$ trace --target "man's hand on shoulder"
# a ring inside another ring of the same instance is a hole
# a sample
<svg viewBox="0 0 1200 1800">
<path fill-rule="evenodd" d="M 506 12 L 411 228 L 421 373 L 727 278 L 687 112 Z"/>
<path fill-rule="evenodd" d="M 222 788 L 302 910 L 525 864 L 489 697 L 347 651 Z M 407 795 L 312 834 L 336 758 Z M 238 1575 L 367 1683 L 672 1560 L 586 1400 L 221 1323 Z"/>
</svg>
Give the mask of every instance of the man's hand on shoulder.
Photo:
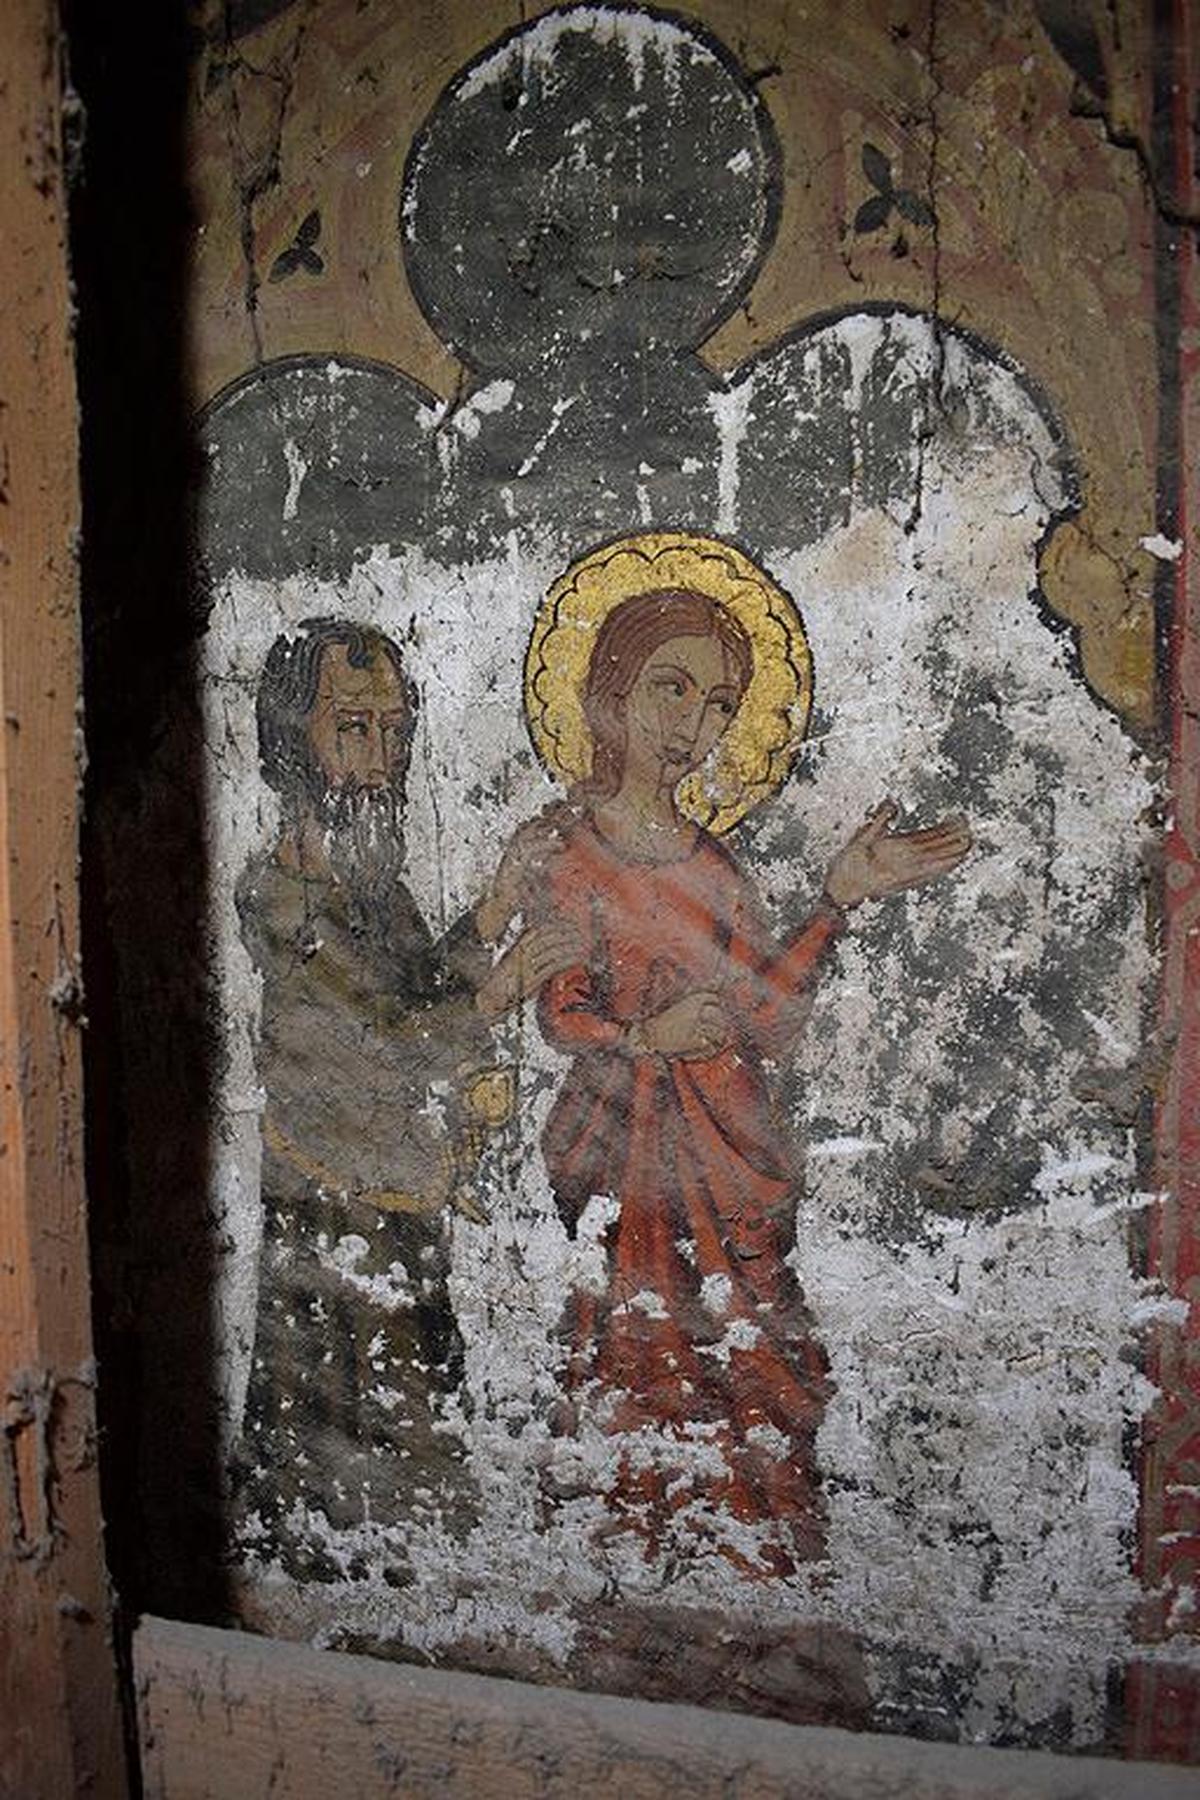
<svg viewBox="0 0 1200 1800">
<path fill-rule="evenodd" d="M 533 918 L 544 904 L 550 865 L 563 846 L 565 835 L 577 814 L 567 802 L 553 803 L 514 832 L 505 850 L 490 888 L 475 910 L 475 925 L 485 943 L 498 943 L 518 915 Z"/>
<path fill-rule="evenodd" d="M 536 993 L 552 977 L 585 960 L 585 948 L 581 934 L 573 924 L 561 919 L 529 927 L 496 964 L 476 994 L 476 1006 L 489 1019 L 498 1019 Z"/>
</svg>

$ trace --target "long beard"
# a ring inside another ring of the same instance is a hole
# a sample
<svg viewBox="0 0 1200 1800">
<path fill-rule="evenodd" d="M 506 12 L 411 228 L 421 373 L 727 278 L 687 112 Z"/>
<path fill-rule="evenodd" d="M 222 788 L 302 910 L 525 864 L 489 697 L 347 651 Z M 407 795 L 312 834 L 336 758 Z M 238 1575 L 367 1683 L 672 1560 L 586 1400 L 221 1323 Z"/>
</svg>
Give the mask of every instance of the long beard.
<svg viewBox="0 0 1200 1800">
<path fill-rule="evenodd" d="M 403 827 L 404 790 L 396 787 L 368 787 L 358 783 L 345 783 L 325 789 L 317 801 L 317 815 L 324 833 L 330 865 L 337 881 L 368 914 L 392 891 L 401 878 L 405 854 Z"/>
</svg>

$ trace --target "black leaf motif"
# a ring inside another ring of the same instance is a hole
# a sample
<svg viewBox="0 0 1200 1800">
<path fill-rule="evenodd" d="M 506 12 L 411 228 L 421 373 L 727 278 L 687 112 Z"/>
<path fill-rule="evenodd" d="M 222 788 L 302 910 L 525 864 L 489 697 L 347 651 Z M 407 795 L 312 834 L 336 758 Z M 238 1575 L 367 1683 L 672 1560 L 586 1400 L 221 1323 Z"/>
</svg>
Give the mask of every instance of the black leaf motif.
<svg viewBox="0 0 1200 1800">
<path fill-rule="evenodd" d="M 300 265 L 303 253 L 293 245 L 278 255 L 270 268 L 268 279 L 273 283 L 279 282 L 295 272 Z"/>
<path fill-rule="evenodd" d="M 320 237 L 322 221 L 319 209 L 313 209 L 300 224 L 292 244 L 276 257 L 269 272 L 269 282 L 280 282 L 301 269 L 311 274 L 322 274 L 325 266 L 323 260 L 313 247 Z"/>
<path fill-rule="evenodd" d="M 892 188 L 891 162 L 879 148 L 867 141 L 862 148 L 861 159 L 864 173 L 873 186 L 883 195 L 890 195 Z"/>
<path fill-rule="evenodd" d="M 922 198 L 908 190 L 897 190 L 894 195 L 895 203 L 901 215 L 913 225 L 927 227 L 934 226 L 935 216 L 933 210 Z"/>
<path fill-rule="evenodd" d="M 857 234 L 865 234 L 878 230 L 887 223 L 892 207 L 892 196 L 888 194 L 877 194 L 862 203 L 855 214 L 854 229 Z"/>
</svg>

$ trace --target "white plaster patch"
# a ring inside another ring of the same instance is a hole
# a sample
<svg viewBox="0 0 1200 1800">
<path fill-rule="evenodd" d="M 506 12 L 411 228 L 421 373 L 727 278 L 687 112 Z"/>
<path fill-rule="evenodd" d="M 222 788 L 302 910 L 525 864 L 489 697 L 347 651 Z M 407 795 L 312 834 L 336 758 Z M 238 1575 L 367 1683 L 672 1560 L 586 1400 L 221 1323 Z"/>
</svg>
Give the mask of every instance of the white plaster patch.
<svg viewBox="0 0 1200 1800">
<path fill-rule="evenodd" d="M 746 1433 L 746 1441 L 755 1448 L 762 1450 L 777 1460 L 783 1460 L 791 1454 L 791 1443 L 787 1436 L 776 1427 L 768 1423 L 761 1423 L 750 1426 Z"/>
<path fill-rule="evenodd" d="M 391 1311 L 413 1308 L 417 1298 L 411 1275 L 402 1262 L 394 1261 L 386 1271 L 367 1273 L 358 1267 L 369 1254 L 369 1241 L 357 1234 L 342 1235 L 330 1249 L 324 1240 L 318 1240 L 316 1247 L 318 1260 L 322 1266 L 337 1274 L 345 1284 L 373 1304 Z"/>
<path fill-rule="evenodd" d="M 698 1354 L 709 1358 L 728 1366 L 735 1351 L 755 1349 L 763 1339 L 761 1329 L 751 1321 L 743 1318 L 734 1318 L 728 1325 L 720 1340 L 713 1344 L 698 1346 Z"/>
<path fill-rule="evenodd" d="M 583 34 L 599 44 L 617 43 L 627 57 L 634 91 L 642 90 L 648 54 L 657 57 L 671 81 L 679 54 L 686 54 L 689 63 L 716 63 L 716 57 L 683 28 L 671 21 L 634 12 L 620 13 L 604 8 L 577 7 L 565 13 L 554 11 L 521 32 L 519 42 L 506 44 L 481 61 L 458 86 L 457 95 L 463 102 L 475 98 L 501 78 L 515 59 L 536 70 L 543 82 L 553 83 L 558 73 L 556 58 L 563 37 Z"/>
<path fill-rule="evenodd" d="M 721 1273 L 712 1273 L 704 1277 L 700 1285 L 700 1295 L 703 1305 L 716 1316 L 724 1315 L 728 1311 L 732 1295 L 732 1281 L 728 1275 Z"/>
<path fill-rule="evenodd" d="M 1161 532 L 1141 537 L 1139 541 L 1140 547 L 1159 560 L 1173 563 L 1179 560 L 1183 552 L 1182 540 L 1167 539 Z"/>
<path fill-rule="evenodd" d="M 616 1310 L 627 1310 L 640 1312 L 650 1319 L 659 1320 L 668 1319 L 670 1315 L 662 1296 L 654 1290 L 643 1289 L 636 1292 Z"/>
<path fill-rule="evenodd" d="M 454 428 L 467 439 L 474 439 L 479 435 L 483 418 L 502 412 L 509 403 L 514 392 L 514 384 L 508 379 L 497 379 L 479 389 L 460 405 L 451 415 Z"/>
<path fill-rule="evenodd" d="M 290 521 L 296 517 L 301 489 L 308 470 L 305 462 L 294 440 L 289 438 L 284 441 L 283 450 L 289 478 L 282 511 L 283 520 Z"/>
<path fill-rule="evenodd" d="M 738 528 L 738 453 L 748 420 L 753 398 L 753 380 L 747 378 L 734 388 L 710 394 L 707 404 L 717 429 L 720 448 L 717 475 L 718 501 L 716 527 L 718 533 L 734 537 Z"/>
<path fill-rule="evenodd" d="M 562 419 L 576 402 L 578 397 L 572 395 L 555 401 L 552 406 L 550 423 L 518 467 L 517 472 L 518 479 L 524 479 L 534 470 L 547 446 L 559 428 Z"/>
</svg>

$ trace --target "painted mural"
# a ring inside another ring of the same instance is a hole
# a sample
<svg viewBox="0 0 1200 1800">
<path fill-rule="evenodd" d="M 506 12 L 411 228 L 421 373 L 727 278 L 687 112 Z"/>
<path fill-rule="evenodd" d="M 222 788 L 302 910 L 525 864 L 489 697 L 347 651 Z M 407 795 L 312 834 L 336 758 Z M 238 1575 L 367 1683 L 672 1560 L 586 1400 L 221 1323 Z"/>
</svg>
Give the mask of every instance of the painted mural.
<svg viewBox="0 0 1200 1800">
<path fill-rule="evenodd" d="M 400 352 L 304 326 L 304 285 L 358 279 L 334 269 L 322 205 L 300 192 L 263 279 L 294 293 L 301 340 L 267 355 L 261 341 L 203 409 L 196 580 L 203 633 L 214 970 L 222 1045 L 210 1204 L 221 1223 L 217 1337 L 237 1610 L 248 1623 L 324 1643 L 792 1717 L 1026 1742 L 1104 1742 L 1113 1670 L 1129 1640 L 1136 1491 L 1124 1448 L 1149 1384 L 1137 1370 L 1135 1336 L 1164 1304 L 1133 1271 L 1129 1224 L 1148 1204 L 1128 1073 L 1144 1053 L 1156 952 L 1146 923 L 1156 770 L 1137 716 L 1143 615 L 1124 586 L 1124 638 L 1070 576 L 1092 487 L 1071 414 L 1011 345 L 951 322 L 935 296 L 808 307 L 719 369 L 708 349 L 772 292 L 771 253 L 796 179 L 798 127 L 773 119 L 761 72 L 711 20 L 608 4 L 541 13 L 441 69 L 423 124 L 400 142 L 373 104 L 342 99 L 345 118 L 332 192 L 384 166 L 393 184 L 390 218 L 351 209 L 365 273 L 379 240 L 456 371 L 443 393 L 416 380 Z M 951 233 L 951 206 L 864 131 L 854 142 L 857 237 Z M 333 66 L 403 28 L 335 2 L 245 23 Z M 227 43 L 227 104 L 251 114 Z"/>
</svg>

